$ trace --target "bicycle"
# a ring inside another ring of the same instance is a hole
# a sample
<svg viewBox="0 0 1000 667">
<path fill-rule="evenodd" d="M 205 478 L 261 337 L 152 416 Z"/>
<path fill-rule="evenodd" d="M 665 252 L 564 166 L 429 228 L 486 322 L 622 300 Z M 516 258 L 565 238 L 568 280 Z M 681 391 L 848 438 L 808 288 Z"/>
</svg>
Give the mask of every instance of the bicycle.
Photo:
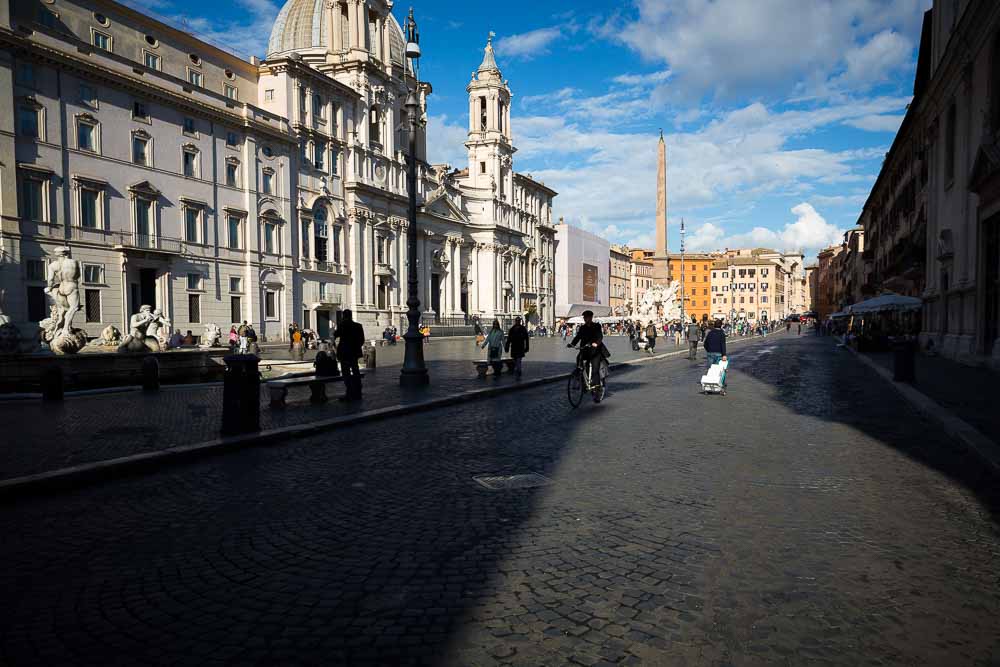
<svg viewBox="0 0 1000 667">
<path fill-rule="evenodd" d="M 590 392 L 595 403 L 601 402 L 606 394 L 606 380 L 608 372 L 608 362 L 601 356 L 599 361 L 600 365 L 598 373 L 600 383 L 594 387 L 590 381 L 592 370 L 591 360 L 587 359 L 582 359 L 578 354 L 576 367 L 569 377 L 567 388 L 568 399 L 572 408 L 577 408 L 581 403 L 585 393 Z M 575 349 L 577 346 L 566 346 Z"/>
</svg>

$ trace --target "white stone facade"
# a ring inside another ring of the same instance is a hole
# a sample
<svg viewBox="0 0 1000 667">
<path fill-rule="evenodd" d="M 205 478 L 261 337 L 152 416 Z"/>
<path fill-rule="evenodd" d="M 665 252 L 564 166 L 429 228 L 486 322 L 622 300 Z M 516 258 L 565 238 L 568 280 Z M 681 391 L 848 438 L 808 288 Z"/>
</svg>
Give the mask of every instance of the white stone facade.
<svg viewBox="0 0 1000 667">
<path fill-rule="evenodd" d="M 560 222 L 556 227 L 557 238 L 555 282 L 556 286 L 556 317 L 566 317 L 578 315 L 585 309 L 591 309 L 597 317 L 611 315 L 610 300 L 610 243 L 603 238 L 567 224 Z"/>
<path fill-rule="evenodd" d="M 108 323 L 122 328 L 144 302 L 159 307 L 176 328 L 199 334 L 207 323 L 253 322 L 263 339 L 282 339 L 293 321 L 327 334 L 341 309 L 352 308 L 368 327 L 397 322 L 406 309 L 406 123 L 402 105 L 414 74 L 403 65 L 403 35 L 385 0 L 334 2 L 290 0 L 279 15 L 265 61 L 245 61 L 127 7 L 105 0 L 61 0 L 57 3 L 0 3 L 0 306 L 15 323 L 37 321 L 49 313 L 42 289 L 46 264 L 57 246 L 68 245 L 85 267 L 85 308 L 74 323 L 95 338 Z M 426 318 L 513 315 L 533 304 L 547 322 L 552 322 L 554 235 L 551 219 L 552 189 L 512 171 L 509 95 L 487 45 L 487 60 L 470 86 L 470 108 L 483 92 L 491 105 L 485 131 L 470 124 L 470 170 L 464 173 L 426 164 L 425 113 L 430 84 L 417 85 L 422 113 L 417 134 L 420 299 Z M 485 161 L 489 183 L 478 170 Z"/>
</svg>

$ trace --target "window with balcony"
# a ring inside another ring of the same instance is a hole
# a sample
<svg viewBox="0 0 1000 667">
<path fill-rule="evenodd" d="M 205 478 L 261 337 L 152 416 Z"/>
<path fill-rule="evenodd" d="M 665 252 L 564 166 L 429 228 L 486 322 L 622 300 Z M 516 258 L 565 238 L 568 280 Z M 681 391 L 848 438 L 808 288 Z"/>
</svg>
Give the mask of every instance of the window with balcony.
<svg viewBox="0 0 1000 667">
<path fill-rule="evenodd" d="M 277 224 L 273 222 L 264 222 L 264 252 L 270 254 L 277 254 Z"/>
<path fill-rule="evenodd" d="M 139 247 L 151 247 L 153 238 L 152 237 L 154 230 L 152 209 L 153 201 L 142 197 L 135 198 L 133 208 L 134 212 L 136 236 L 136 245 Z"/>
<path fill-rule="evenodd" d="M 101 226 L 101 191 L 93 187 L 81 186 L 79 190 L 80 226 L 84 228 L 95 229 Z"/>
<path fill-rule="evenodd" d="M 200 243 L 201 239 L 201 209 L 193 206 L 184 206 L 185 241 L 192 243 Z"/>
<path fill-rule="evenodd" d="M 242 229 L 243 217 L 231 214 L 227 216 L 228 237 L 227 242 L 228 248 L 234 250 L 238 250 L 242 249 L 242 237 L 243 239 Z"/>
<path fill-rule="evenodd" d="M 48 182 L 33 175 L 23 175 L 21 186 L 21 212 L 22 218 L 33 221 L 43 222 L 47 221 L 47 211 L 46 200 L 48 188 Z"/>
<path fill-rule="evenodd" d="M 324 168 L 325 160 L 326 146 L 325 142 L 317 141 L 314 146 L 314 167 L 321 170 Z"/>
</svg>

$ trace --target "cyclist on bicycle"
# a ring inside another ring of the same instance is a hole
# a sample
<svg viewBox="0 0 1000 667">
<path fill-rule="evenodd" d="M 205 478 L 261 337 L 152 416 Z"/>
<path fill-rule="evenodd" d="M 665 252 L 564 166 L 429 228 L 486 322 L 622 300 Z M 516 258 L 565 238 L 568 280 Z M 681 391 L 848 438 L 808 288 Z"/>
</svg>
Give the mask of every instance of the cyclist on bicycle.
<svg viewBox="0 0 1000 667">
<path fill-rule="evenodd" d="M 588 310 L 583 312 L 584 324 L 579 327 L 573 340 L 567 347 L 574 347 L 579 341 L 580 349 L 577 359 L 577 364 L 582 366 L 583 361 L 590 360 L 590 385 L 595 387 L 600 384 L 600 362 L 602 358 L 603 340 L 603 333 L 601 325 L 593 322 L 593 312 Z"/>
</svg>

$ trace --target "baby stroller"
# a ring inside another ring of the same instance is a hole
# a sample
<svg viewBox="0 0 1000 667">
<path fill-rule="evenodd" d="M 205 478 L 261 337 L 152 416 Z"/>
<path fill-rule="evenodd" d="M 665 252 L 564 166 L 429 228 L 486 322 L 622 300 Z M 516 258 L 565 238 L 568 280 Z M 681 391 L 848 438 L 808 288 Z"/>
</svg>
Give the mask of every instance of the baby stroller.
<svg viewBox="0 0 1000 667">
<path fill-rule="evenodd" d="M 702 394 L 718 394 L 725 395 L 726 370 L 729 364 L 728 360 L 722 360 L 709 367 L 708 371 L 701 377 Z"/>
</svg>

